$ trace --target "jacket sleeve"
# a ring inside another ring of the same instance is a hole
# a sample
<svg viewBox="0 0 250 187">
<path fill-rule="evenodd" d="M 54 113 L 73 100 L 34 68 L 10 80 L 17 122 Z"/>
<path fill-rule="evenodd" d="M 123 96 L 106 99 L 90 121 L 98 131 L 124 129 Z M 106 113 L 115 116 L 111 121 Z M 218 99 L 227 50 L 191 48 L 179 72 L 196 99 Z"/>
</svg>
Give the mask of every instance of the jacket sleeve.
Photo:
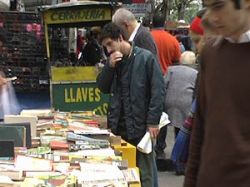
<svg viewBox="0 0 250 187">
<path fill-rule="evenodd" d="M 110 93 L 111 89 L 111 84 L 112 86 L 113 79 L 115 75 L 115 68 L 110 67 L 108 61 L 103 68 L 102 70 L 97 77 L 97 82 L 98 88 L 102 91 L 100 92 L 106 93 Z"/>
<path fill-rule="evenodd" d="M 158 125 L 160 120 L 161 115 L 162 115 L 164 103 L 165 93 L 164 81 L 162 73 L 158 62 L 153 54 L 151 54 L 149 59 L 149 63 L 147 63 L 147 74 L 149 83 L 150 95 L 150 96 L 147 119 L 147 125 L 151 126 L 152 125 Z"/>
<path fill-rule="evenodd" d="M 204 80 L 204 75 L 205 73 L 202 68 L 200 74 L 199 72 L 198 81 L 198 89 L 196 106 L 196 110 L 194 116 L 194 123 L 192 128 L 193 128 L 192 132 L 191 139 L 189 154 L 186 171 L 185 174 L 184 187 L 196 187 L 197 179 L 197 175 L 198 175 L 201 157 L 201 152 L 203 143 L 204 133 L 204 116 L 206 107 L 205 104 L 205 94 L 204 89 L 205 85 Z"/>
</svg>

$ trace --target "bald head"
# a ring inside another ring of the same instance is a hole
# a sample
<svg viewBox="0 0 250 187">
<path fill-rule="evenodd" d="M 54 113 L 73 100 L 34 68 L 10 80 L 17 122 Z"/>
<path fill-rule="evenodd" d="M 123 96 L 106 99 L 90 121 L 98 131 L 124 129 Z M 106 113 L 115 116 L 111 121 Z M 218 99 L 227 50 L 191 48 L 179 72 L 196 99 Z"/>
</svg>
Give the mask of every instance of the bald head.
<svg viewBox="0 0 250 187">
<path fill-rule="evenodd" d="M 133 13 L 128 10 L 124 8 L 119 8 L 114 14 L 112 18 L 112 22 L 114 23 L 121 28 L 124 33 L 125 38 L 127 41 L 135 29 L 138 24 L 138 23 Z"/>
<path fill-rule="evenodd" d="M 116 11 L 112 18 L 112 22 L 113 22 L 118 25 L 121 25 L 124 21 L 128 22 L 132 22 L 137 20 L 136 19 L 133 13 L 128 10 L 124 8 L 120 8 L 117 10 Z"/>
</svg>

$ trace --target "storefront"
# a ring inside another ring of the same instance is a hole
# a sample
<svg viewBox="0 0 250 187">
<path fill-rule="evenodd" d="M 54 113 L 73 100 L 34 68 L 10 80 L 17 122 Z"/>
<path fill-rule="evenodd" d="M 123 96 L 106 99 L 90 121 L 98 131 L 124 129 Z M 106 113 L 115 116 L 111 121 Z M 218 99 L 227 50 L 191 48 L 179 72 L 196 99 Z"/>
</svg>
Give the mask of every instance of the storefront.
<svg viewBox="0 0 250 187">
<path fill-rule="evenodd" d="M 77 45 L 77 39 L 79 31 L 92 32 L 93 27 L 98 27 L 100 28 L 105 24 L 111 21 L 113 8 L 113 5 L 107 2 L 96 2 L 80 1 L 82 2 L 66 3 L 50 6 L 44 6 L 40 8 L 45 26 L 45 34 L 47 55 L 50 66 L 51 79 L 50 84 L 50 90 L 52 106 L 55 110 L 66 111 L 85 111 L 90 110 L 102 115 L 107 114 L 108 96 L 101 93 L 96 84 L 96 78 L 98 71 L 94 64 L 91 66 L 87 63 L 79 61 L 78 49 L 76 49 Z"/>
</svg>

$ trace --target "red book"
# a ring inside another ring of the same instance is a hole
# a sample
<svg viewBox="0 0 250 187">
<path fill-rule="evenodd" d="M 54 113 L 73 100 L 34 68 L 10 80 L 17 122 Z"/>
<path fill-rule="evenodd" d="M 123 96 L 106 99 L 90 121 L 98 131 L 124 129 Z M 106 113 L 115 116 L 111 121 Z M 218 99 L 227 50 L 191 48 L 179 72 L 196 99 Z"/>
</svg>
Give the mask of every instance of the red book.
<svg viewBox="0 0 250 187">
<path fill-rule="evenodd" d="M 62 149 L 68 149 L 69 147 L 68 143 L 66 143 L 58 141 L 51 141 L 50 144 L 51 149 L 55 149 L 53 150 L 57 149 L 55 150 Z"/>
</svg>

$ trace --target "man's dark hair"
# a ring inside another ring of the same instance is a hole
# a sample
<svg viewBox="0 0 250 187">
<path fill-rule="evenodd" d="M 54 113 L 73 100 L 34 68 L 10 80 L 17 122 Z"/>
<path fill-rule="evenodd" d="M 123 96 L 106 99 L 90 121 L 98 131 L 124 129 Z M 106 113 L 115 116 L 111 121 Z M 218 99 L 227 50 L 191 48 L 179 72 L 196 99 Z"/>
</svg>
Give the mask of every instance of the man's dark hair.
<svg viewBox="0 0 250 187">
<path fill-rule="evenodd" d="M 151 26 L 151 21 L 150 16 L 145 16 L 142 21 L 142 25 L 145 27 L 147 27 L 151 28 L 152 24 Z"/>
<path fill-rule="evenodd" d="M 121 34 L 124 39 L 124 37 L 123 32 L 122 31 L 119 26 L 118 26 L 115 24 L 111 22 L 111 23 L 106 24 L 103 28 L 100 34 L 100 41 L 101 43 L 104 39 L 109 38 L 113 39 L 114 40 L 118 40 Z"/>
<path fill-rule="evenodd" d="M 154 14 L 152 23 L 153 25 L 153 27 L 164 27 L 165 23 L 165 16 L 164 15 L 160 13 L 161 14 L 157 13 L 155 14 Z"/>
</svg>

